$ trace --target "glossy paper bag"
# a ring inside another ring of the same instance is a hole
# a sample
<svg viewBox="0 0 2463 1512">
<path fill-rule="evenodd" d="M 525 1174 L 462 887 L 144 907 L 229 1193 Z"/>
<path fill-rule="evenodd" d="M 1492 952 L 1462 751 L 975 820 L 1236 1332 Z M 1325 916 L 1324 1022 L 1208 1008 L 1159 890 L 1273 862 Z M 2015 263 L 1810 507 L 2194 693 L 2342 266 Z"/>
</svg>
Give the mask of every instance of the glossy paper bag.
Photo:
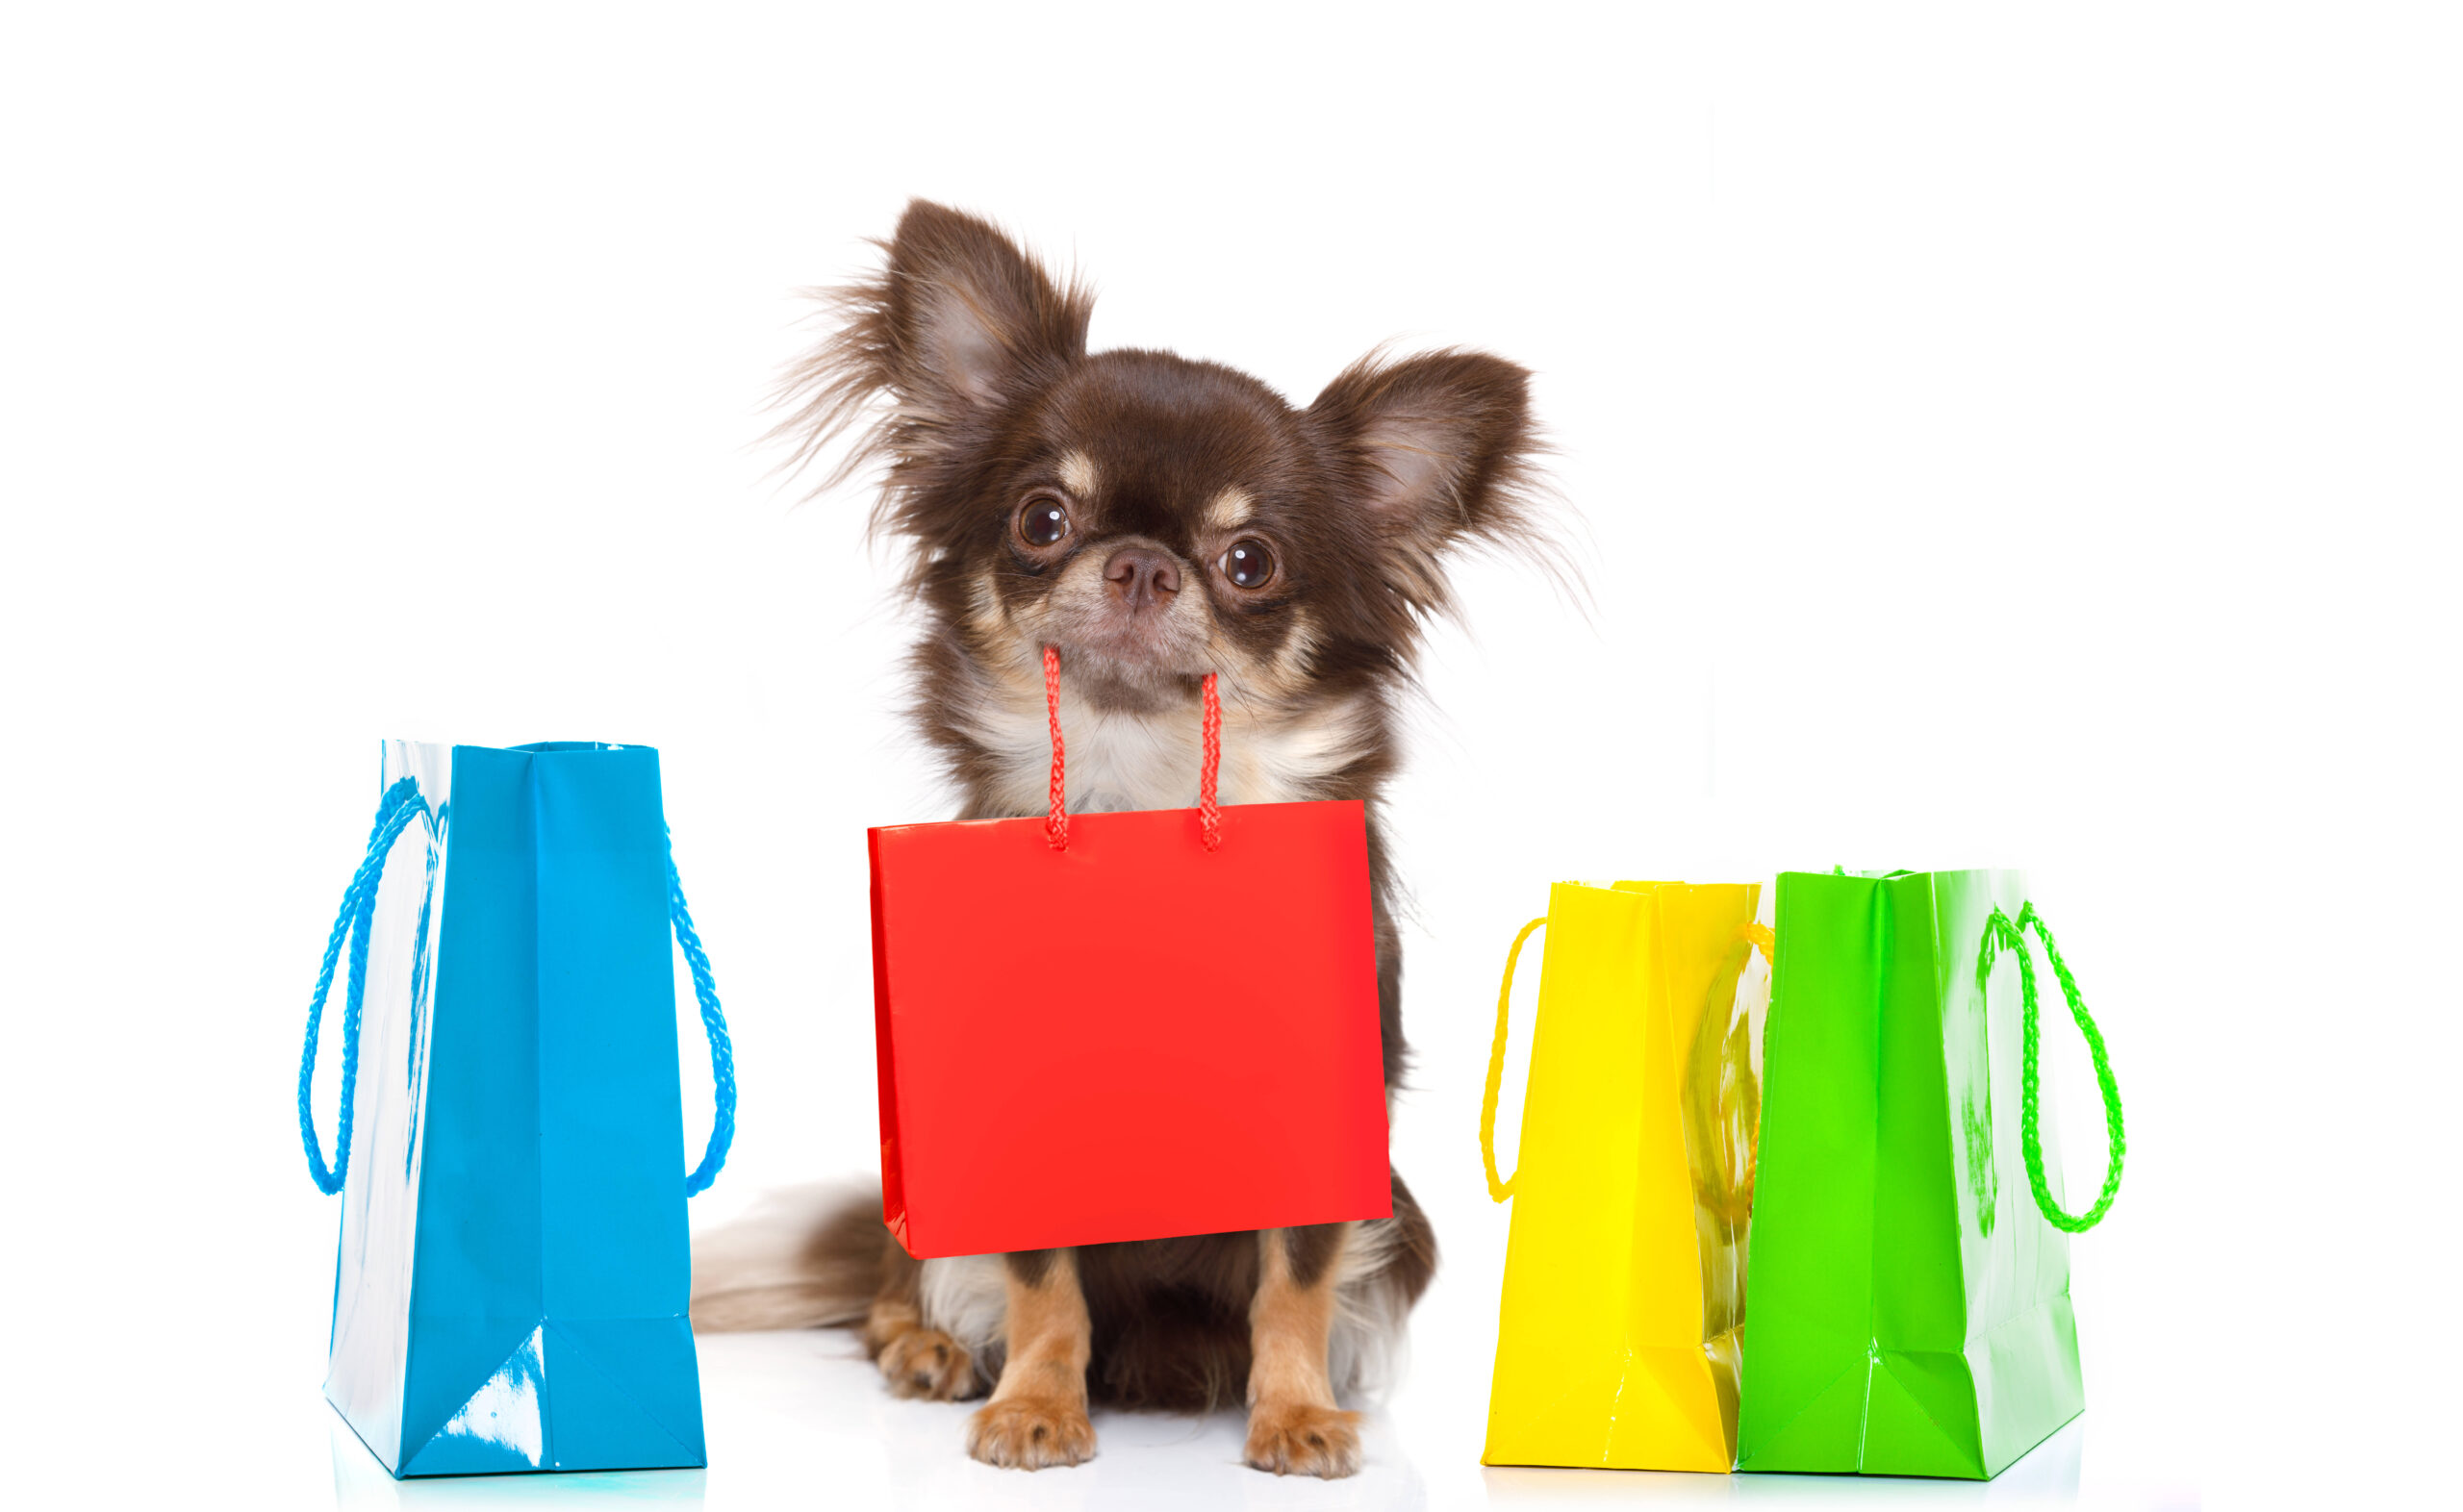
<svg viewBox="0 0 2463 1512">
<path fill-rule="evenodd" d="M 1063 802 L 1054 663 L 1054 809 L 1048 818 L 894 826 L 870 832 L 884 1217 L 902 1247 L 925 1258 L 1388 1217 L 1392 1202 L 1365 815 L 1357 801 L 1213 806 L 1215 720 L 1211 679 L 1206 686 L 1208 757 L 1198 810 L 1067 815 Z"/>
<path fill-rule="evenodd" d="M 400 1476 L 522 1471 L 699 1466 L 705 1459 L 695 1351 L 687 1316 L 690 1275 L 684 1199 L 716 1173 L 731 1122 L 732 1078 L 715 996 L 670 863 L 655 750 L 572 743 L 500 749 L 395 743 L 385 746 L 385 803 L 328 947 L 303 1058 L 299 1111 L 313 1176 L 343 1197 L 327 1396 L 386 1468 Z M 691 961 L 720 1080 L 720 1121 L 699 1170 L 686 1175 L 671 926 Z M 320 1012 L 346 939 L 350 942 L 343 1035 L 343 1096 L 330 1172 L 308 1116 Z"/>
<path fill-rule="evenodd" d="M 1767 1038 L 1739 1468 L 1989 1478 L 2076 1415 L 2083 1398 L 2065 1232 L 2100 1220 L 2119 1184 L 2122 1147 L 2119 1101 L 2099 1037 L 2015 872 L 1967 871 L 1866 876 L 1785 873 L 1776 883 L 1776 980 Z M 2049 1104 L 2040 1106 L 2036 977 L 2020 934 L 2034 927 L 2092 1051 L 2105 1098 L 2111 1152 L 2105 1192 L 2088 1215 L 2073 1219 L 2059 1208 L 2060 1167 Z M 2003 951 L 2019 955 L 2018 968 L 1992 969 Z"/>
<path fill-rule="evenodd" d="M 1767 1003 L 1767 933 L 1754 924 L 1758 886 L 1621 882 L 1609 889 L 1562 882 L 1551 891 L 1548 915 L 1523 931 L 1546 930 L 1516 1175 L 1499 1180 L 1491 1145 L 1514 959 L 1510 955 L 1481 1128 L 1492 1197 L 1513 1201 L 1484 1463 L 1726 1472 L 1734 1465 L 1748 1216 L 1752 1200 L 1759 1009 Z"/>
</svg>

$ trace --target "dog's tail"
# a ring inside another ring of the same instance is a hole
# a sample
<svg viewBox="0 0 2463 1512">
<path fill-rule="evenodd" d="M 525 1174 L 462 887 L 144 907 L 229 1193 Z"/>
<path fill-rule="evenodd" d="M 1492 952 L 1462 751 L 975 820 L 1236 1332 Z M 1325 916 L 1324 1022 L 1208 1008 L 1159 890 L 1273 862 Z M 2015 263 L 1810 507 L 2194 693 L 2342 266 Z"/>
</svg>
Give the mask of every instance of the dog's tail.
<svg viewBox="0 0 2463 1512">
<path fill-rule="evenodd" d="M 691 1325 L 698 1332 L 797 1328 L 860 1323 L 881 1283 L 884 1263 L 895 1245 L 882 1220 L 878 1192 L 840 1184 L 819 1183 L 772 1191 L 743 1218 L 694 1239 Z"/>
</svg>

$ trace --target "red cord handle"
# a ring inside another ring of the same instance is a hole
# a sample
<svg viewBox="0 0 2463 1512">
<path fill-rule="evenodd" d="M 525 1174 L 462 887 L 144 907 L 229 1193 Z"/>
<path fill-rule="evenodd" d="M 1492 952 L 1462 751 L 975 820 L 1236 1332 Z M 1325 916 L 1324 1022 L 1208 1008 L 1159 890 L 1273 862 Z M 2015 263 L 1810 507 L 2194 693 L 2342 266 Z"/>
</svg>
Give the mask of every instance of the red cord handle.
<svg viewBox="0 0 2463 1512">
<path fill-rule="evenodd" d="M 1219 807 L 1217 794 L 1221 748 L 1221 719 L 1215 674 L 1209 672 L 1203 678 L 1202 760 L 1199 815 L 1206 847 L 1210 851 L 1219 848 L 1221 843 Z"/>
<path fill-rule="evenodd" d="M 1216 675 L 1209 672 L 1203 677 L 1202 759 L 1199 815 L 1205 845 L 1209 850 L 1219 849 L 1221 841 L 1218 785 L 1221 749 L 1221 718 Z M 1050 808 L 1046 832 L 1054 849 L 1066 849 L 1068 834 L 1068 814 L 1065 795 L 1065 748 L 1059 716 L 1059 657 L 1056 647 L 1048 644 L 1043 651 L 1044 680 L 1053 754 L 1049 789 Z"/>
<path fill-rule="evenodd" d="M 1064 745 L 1058 712 L 1059 662 L 1056 647 L 1047 645 L 1043 652 L 1044 673 L 1052 749 L 1052 762 L 1049 785 L 1050 813 L 1046 832 L 1054 849 L 1066 849 L 1068 819 L 1065 801 L 1065 769 Z"/>
</svg>

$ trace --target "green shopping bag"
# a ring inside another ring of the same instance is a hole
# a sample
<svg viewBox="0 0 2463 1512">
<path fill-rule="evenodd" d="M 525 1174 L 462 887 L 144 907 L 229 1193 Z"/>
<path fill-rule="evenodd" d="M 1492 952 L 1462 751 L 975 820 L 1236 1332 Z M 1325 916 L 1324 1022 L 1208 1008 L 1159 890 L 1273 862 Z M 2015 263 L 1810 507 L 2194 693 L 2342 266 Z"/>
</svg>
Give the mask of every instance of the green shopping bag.
<svg viewBox="0 0 2463 1512">
<path fill-rule="evenodd" d="M 1990 1478 L 2079 1413 L 2083 1403 L 2066 1237 L 2101 1220 L 2120 1184 L 2124 1145 L 2120 1103 L 2102 1040 L 2016 872 L 1782 874 L 1775 893 L 1776 968 L 1767 1029 L 1739 1437 L 1739 1469 Z M 2051 1107 L 2041 1096 L 2037 979 L 2024 936 L 2036 934 L 2091 1051 L 2105 1104 L 2110 1156 L 2102 1195 L 2083 1217 L 2063 1212 Z M 2018 956 L 2018 970 L 1993 970 L 2002 953 Z"/>
</svg>

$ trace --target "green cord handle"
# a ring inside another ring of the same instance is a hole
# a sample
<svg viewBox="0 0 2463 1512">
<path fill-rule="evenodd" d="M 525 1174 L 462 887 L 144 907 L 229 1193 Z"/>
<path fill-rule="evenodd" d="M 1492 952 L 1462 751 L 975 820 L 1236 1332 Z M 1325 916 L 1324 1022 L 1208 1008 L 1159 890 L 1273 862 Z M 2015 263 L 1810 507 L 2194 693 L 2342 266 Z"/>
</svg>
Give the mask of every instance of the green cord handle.
<svg viewBox="0 0 2463 1512">
<path fill-rule="evenodd" d="M 2111 1206 L 2120 1184 L 2126 1147 L 2121 1103 L 2102 1035 L 2087 1010 L 2077 987 L 2043 920 L 2030 902 L 2023 904 L 2015 921 L 1996 906 L 1988 920 L 1980 947 L 1977 973 L 1978 993 L 1983 994 L 1998 950 L 2005 947 L 2017 957 L 2020 969 L 2023 1041 L 2021 1135 L 2022 1151 L 2035 1200 L 2047 1221 L 2066 1233 L 2085 1232 L 2102 1220 Z M 2039 937 L 2072 1015 L 2089 1047 L 2106 1114 L 2109 1166 L 2099 1197 L 2085 1215 L 2067 1214 L 2051 1197 L 2046 1178 L 2039 1121 L 2040 1083 L 2039 988 L 2024 935 L 2030 924 Z"/>
</svg>

